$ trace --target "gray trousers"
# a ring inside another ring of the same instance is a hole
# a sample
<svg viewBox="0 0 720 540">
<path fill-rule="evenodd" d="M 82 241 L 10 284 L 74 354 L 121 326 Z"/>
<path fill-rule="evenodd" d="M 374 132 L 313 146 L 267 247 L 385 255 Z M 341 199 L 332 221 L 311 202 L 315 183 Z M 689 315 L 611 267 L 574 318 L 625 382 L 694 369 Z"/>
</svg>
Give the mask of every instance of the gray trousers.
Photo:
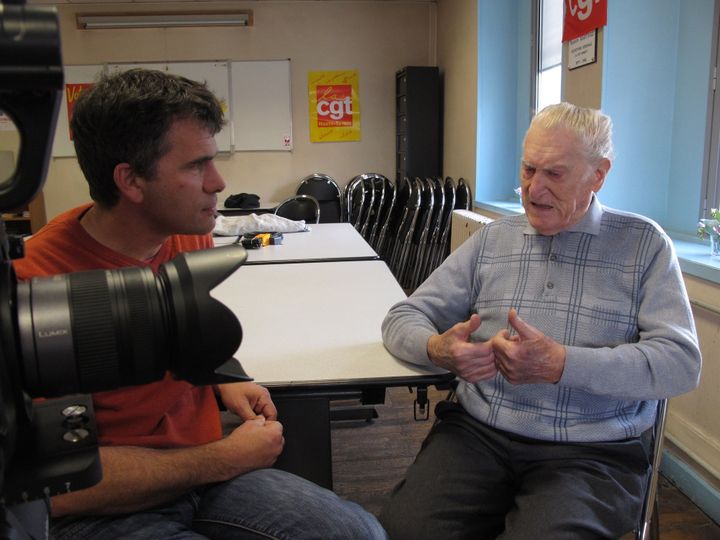
<svg viewBox="0 0 720 540">
<path fill-rule="evenodd" d="M 648 454 L 640 438 L 608 443 L 555 443 L 530 439 L 490 428 L 471 417 L 458 403 L 440 402 L 435 410 L 439 421 L 428 435 L 416 459 L 382 511 L 380 520 L 392 540 L 412 540 L 489 539 L 494 538 L 540 540 L 618 538 L 636 526 L 641 510 L 649 469 Z"/>
</svg>

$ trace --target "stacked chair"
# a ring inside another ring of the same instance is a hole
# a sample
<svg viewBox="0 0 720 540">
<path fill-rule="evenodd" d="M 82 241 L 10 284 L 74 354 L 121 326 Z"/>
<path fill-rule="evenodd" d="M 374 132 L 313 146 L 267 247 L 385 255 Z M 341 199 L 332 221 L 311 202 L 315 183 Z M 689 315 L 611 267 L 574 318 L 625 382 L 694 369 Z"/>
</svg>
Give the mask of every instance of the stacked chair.
<svg viewBox="0 0 720 540">
<path fill-rule="evenodd" d="M 342 197 L 344 220 L 351 223 L 387 264 L 404 289 L 414 290 L 441 264 L 450 252 L 450 235 L 452 211 L 456 209 L 470 210 L 472 203 L 472 196 L 469 184 L 461 177 L 456 183 L 452 178 L 402 178 L 397 185 L 381 174 L 373 173 L 363 173 L 352 178 L 345 187 Z"/>
<path fill-rule="evenodd" d="M 402 178 L 397 186 L 385 178 L 376 181 L 360 180 L 361 175 L 351 180 L 352 189 L 346 190 L 348 206 L 357 209 L 352 213 L 358 229 L 387 264 L 404 289 L 414 290 L 441 264 L 450 252 L 450 234 L 452 211 L 456 209 L 471 209 L 472 197 L 470 187 L 464 179 L 460 178 L 457 183 L 451 178 Z"/>
<path fill-rule="evenodd" d="M 333 178 L 325 174 L 319 173 L 314 173 L 302 179 L 296 191 L 296 195 L 308 195 L 313 197 L 318 201 L 320 210 L 319 223 L 334 223 L 344 221 L 344 215 L 343 198 L 341 190 Z"/>
<path fill-rule="evenodd" d="M 345 204 L 347 219 L 374 248 L 378 241 L 382 228 L 382 219 L 388 209 L 387 205 L 394 201 L 394 186 L 385 176 L 375 173 L 365 173 L 352 178 L 345 188 Z"/>
<path fill-rule="evenodd" d="M 366 205 L 365 199 L 366 197 L 366 180 L 370 176 L 364 173 L 353 178 L 346 186 L 344 191 L 345 211 L 346 221 L 351 223 L 359 231 L 362 225 L 362 221 Z"/>
<path fill-rule="evenodd" d="M 439 224 L 439 237 L 436 243 L 432 244 L 429 263 L 426 269 L 426 275 L 428 275 L 449 255 L 450 249 L 450 237 L 452 213 L 456 206 L 456 196 L 457 192 L 454 180 L 450 177 L 446 177 L 443 187 L 445 202 Z"/>
</svg>

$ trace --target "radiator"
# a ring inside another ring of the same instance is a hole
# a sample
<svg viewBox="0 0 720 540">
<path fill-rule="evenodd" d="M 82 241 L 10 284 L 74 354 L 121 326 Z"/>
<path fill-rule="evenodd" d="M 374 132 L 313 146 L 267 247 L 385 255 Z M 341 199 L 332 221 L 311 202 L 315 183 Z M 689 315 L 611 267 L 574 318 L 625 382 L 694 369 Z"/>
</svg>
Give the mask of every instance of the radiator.
<svg viewBox="0 0 720 540">
<path fill-rule="evenodd" d="M 452 214 L 451 223 L 451 238 L 450 249 L 453 251 L 479 229 L 484 225 L 493 221 L 493 219 L 475 212 L 464 210 L 454 210 Z"/>
</svg>

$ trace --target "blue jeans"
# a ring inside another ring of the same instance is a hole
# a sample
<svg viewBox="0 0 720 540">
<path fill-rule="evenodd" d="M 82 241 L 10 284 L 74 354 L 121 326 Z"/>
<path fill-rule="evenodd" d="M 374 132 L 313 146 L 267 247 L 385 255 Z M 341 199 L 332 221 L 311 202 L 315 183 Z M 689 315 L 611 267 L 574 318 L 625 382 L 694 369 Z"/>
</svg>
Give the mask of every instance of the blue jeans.
<svg viewBox="0 0 720 540">
<path fill-rule="evenodd" d="M 299 477 L 277 469 L 262 469 L 239 476 L 230 481 L 192 491 L 172 503 L 132 514 L 96 517 L 66 517 L 52 522 L 51 534 L 56 540 L 109 539 L 219 539 L 267 539 L 290 540 L 331 539 L 344 540 L 387 539 L 386 534 L 376 519 L 355 503 L 343 500 L 334 493 Z"/>
</svg>

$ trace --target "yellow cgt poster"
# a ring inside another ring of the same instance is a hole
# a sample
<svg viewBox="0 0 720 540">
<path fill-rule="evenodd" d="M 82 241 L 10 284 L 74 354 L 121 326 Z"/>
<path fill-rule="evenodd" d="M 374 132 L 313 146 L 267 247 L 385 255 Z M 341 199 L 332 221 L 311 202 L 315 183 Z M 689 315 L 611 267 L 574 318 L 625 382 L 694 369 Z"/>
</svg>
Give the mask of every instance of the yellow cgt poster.
<svg viewBox="0 0 720 540">
<path fill-rule="evenodd" d="M 354 70 L 342 71 L 312 71 L 308 75 L 310 137 L 311 142 L 360 141 L 360 111 L 358 85 L 358 73 Z"/>
</svg>

